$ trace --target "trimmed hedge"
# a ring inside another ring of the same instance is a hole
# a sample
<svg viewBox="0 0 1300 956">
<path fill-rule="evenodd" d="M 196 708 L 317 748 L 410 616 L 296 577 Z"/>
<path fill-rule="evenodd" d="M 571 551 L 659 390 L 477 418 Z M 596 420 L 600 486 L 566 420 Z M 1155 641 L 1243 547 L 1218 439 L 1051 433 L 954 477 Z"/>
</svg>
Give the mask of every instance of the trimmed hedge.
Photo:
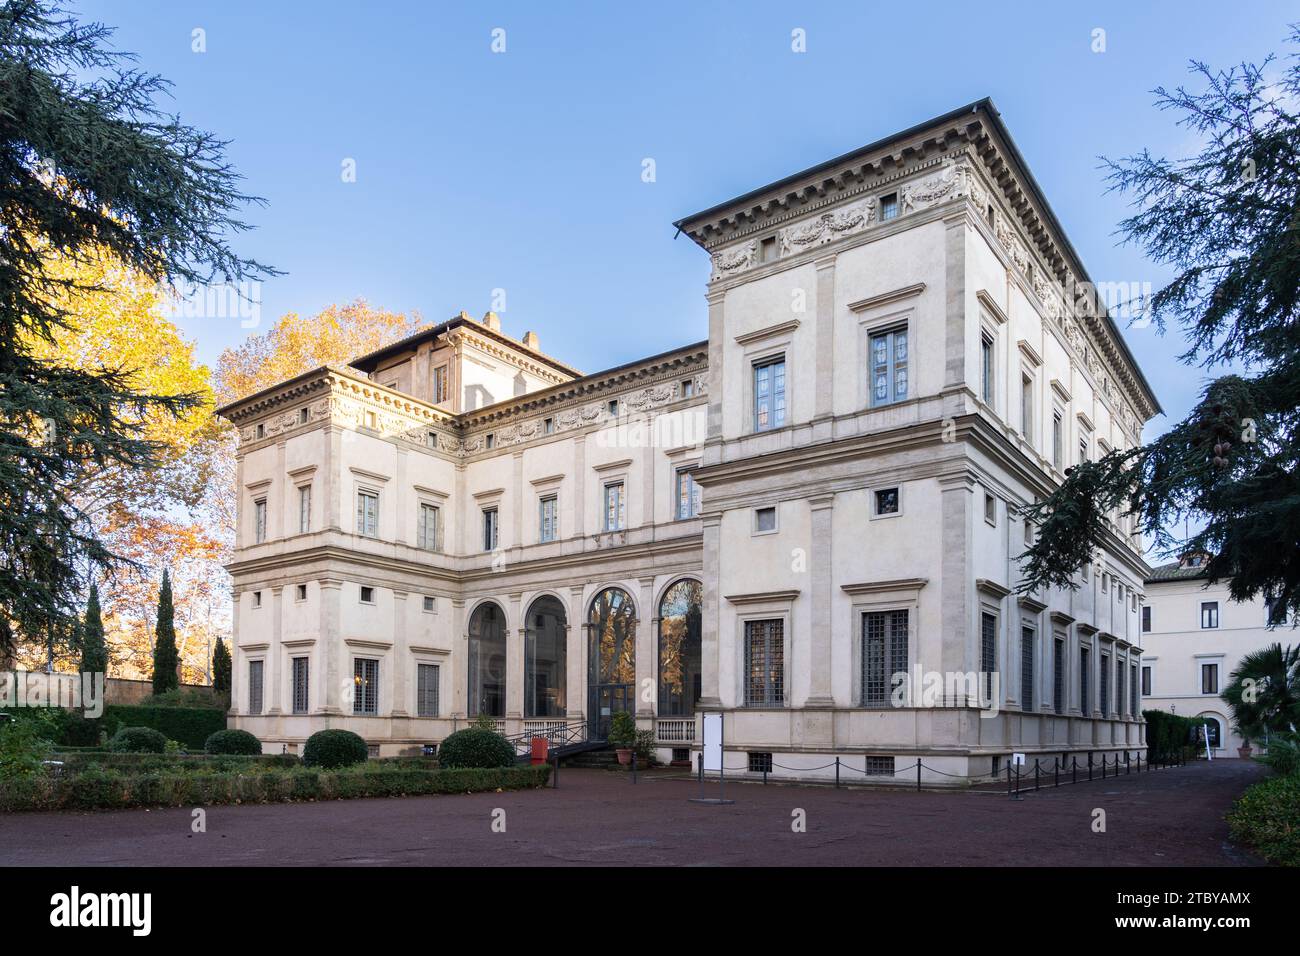
<svg viewBox="0 0 1300 956">
<path fill-rule="evenodd" d="M 369 756 L 368 747 L 363 738 L 353 732 L 341 729 L 328 729 L 311 734 L 303 748 L 302 761 L 304 765 L 331 769 L 365 762 Z"/>
<path fill-rule="evenodd" d="M 207 754 L 242 755 L 259 755 L 263 752 L 260 740 L 247 731 L 235 729 L 225 729 L 214 733 L 206 740 L 204 749 Z"/>
<path fill-rule="evenodd" d="M 516 762 L 515 748 L 501 735 L 483 728 L 471 727 L 453 733 L 443 740 L 438 747 L 437 755 L 440 768 L 496 768 L 513 766 Z"/>
<path fill-rule="evenodd" d="M 1251 787 L 1236 801 L 1227 816 L 1231 835 L 1234 839 L 1251 847 L 1273 865 L 1300 866 L 1300 775 L 1274 777 Z"/>
<path fill-rule="evenodd" d="M 118 725 L 134 727 L 147 727 L 157 730 L 168 739 L 175 740 L 190 750 L 202 751 L 207 740 L 213 733 L 226 728 L 226 718 L 224 710 L 213 708 L 195 708 L 164 706 L 106 705 L 102 721 L 111 734 Z"/>
<path fill-rule="evenodd" d="M 1159 710 L 1144 710 L 1143 715 L 1147 725 L 1146 730 L 1148 750 L 1147 758 L 1149 762 L 1172 761 L 1180 757 L 1191 757 L 1195 748 L 1195 733 L 1201 722 L 1190 718 Z"/>
<path fill-rule="evenodd" d="M 164 754 L 167 746 L 167 738 L 159 731 L 146 727 L 124 727 L 117 732 L 108 744 L 111 751 L 119 752 Z"/>
<path fill-rule="evenodd" d="M 88 751 L 81 750 L 71 751 L 59 749 L 50 758 L 64 763 L 65 772 L 79 772 L 91 768 L 116 768 L 125 771 L 152 772 L 188 772 L 209 770 L 215 768 L 223 770 L 236 769 L 246 772 L 258 772 L 260 768 L 290 768 L 302 766 L 296 755 L 282 754 L 250 755 L 218 754 L 168 754 L 111 752 L 106 750 Z"/>
<path fill-rule="evenodd" d="M 38 776 L 0 782 L 0 812 L 66 810 L 117 809 L 154 806 L 187 806 L 258 802 L 277 802 L 460 793 L 544 787 L 550 775 L 549 764 L 495 769 L 421 770 L 356 767 L 331 771 L 304 767 L 250 774 L 230 772 L 124 774 L 116 771 L 92 769 L 73 777 Z"/>
</svg>

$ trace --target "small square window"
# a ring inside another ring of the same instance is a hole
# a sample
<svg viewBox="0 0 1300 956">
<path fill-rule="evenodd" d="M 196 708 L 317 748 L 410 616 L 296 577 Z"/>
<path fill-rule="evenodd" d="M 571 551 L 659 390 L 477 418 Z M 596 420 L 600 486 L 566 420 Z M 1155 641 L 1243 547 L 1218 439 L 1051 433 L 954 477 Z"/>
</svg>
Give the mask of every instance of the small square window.
<svg viewBox="0 0 1300 956">
<path fill-rule="evenodd" d="M 754 533 L 764 533 L 775 532 L 777 528 L 777 512 L 774 506 L 754 509 Z"/>
<path fill-rule="evenodd" d="M 429 431 L 426 436 L 426 447 L 433 449 L 436 449 L 438 445 L 438 436 L 437 432 Z"/>
<path fill-rule="evenodd" d="M 607 405 L 608 414 L 612 417 L 617 417 L 619 413 L 619 403 L 617 399 L 609 401 Z"/>
<path fill-rule="evenodd" d="M 895 487 L 875 491 L 874 495 L 875 503 L 875 512 L 877 516 L 884 516 L 898 514 L 900 508 L 899 489 Z"/>
<path fill-rule="evenodd" d="M 374 588 L 371 586 L 360 586 L 360 602 L 364 604 L 374 604 Z"/>
<path fill-rule="evenodd" d="M 423 596 L 423 612 L 433 613 L 436 612 L 436 598 L 432 596 Z"/>
<path fill-rule="evenodd" d="M 752 773 L 772 773 L 772 752 L 748 752 L 748 771 Z"/>
<path fill-rule="evenodd" d="M 308 589 L 306 584 L 298 584 L 296 587 L 296 600 L 300 602 L 306 601 Z"/>
<path fill-rule="evenodd" d="M 997 520 L 997 500 L 992 494 L 986 493 L 984 503 L 984 515 L 985 521 L 991 525 L 996 526 Z"/>
<path fill-rule="evenodd" d="M 778 257 L 778 251 L 777 238 L 774 236 L 770 236 L 761 240 L 759 246 L 759 259 L 760 263 L 765 263 L 773 261 Z"/>
<path fill-rule="evenodd" d="M 898 197 L 897 193 L 891 193 L 880 197 L 880 218 L 882 222 L 891 220 L 899 215 Z"/>
<path fill-rule="evenodd" d="M 869 776 L 893 776 L 895 772 L 895 762 L 893 756 L 884 756 L 868 755 L 865 759 L 865 774 Z"/>
<path fill-rule="evenodd" d="M 693 379 L 687 379 L 682 381 L 681 386 L 681 396 L 683 399 L 694 397 L 695 393 L 695 383 Z"/>
<path fill-rule="evenodd" d="M 310 408 L 304 407 L 299 410 L 298 418 L 299 424 L 306 424 L 310 419 Z"/>
<path fill-rule="evenodd" d="M 494 433 L 488 433 L 485 437 L 485 447 L 489 450 L 495 448 L 495 437 Z"/>
<path fill-rule="evenodd" d="M 543 434 L 549 435 L 554 433 L 554 418 L 545 418 L 543 424 Z"/>
<path fill-rule="evenodd" d="M 254 591 L 252 594 L 252 608 L 260 608 L 262 605 L 262 591 Z"/>
</svg>

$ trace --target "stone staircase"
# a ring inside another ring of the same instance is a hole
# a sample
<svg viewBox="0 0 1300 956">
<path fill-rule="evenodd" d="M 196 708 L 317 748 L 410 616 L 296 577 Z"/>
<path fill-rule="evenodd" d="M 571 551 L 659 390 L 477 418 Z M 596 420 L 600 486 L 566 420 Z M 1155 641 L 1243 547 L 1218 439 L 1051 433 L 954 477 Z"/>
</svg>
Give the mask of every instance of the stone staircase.
<svg viewBox="0 0 1300 956">
<path fill-rule="evenodd" d="M 561 758 L 561 768 L 594 769 L 618 769 L 619 765 L 617 755 L 612 748 L 608 748 L 584 752 Z"/>
</svg>

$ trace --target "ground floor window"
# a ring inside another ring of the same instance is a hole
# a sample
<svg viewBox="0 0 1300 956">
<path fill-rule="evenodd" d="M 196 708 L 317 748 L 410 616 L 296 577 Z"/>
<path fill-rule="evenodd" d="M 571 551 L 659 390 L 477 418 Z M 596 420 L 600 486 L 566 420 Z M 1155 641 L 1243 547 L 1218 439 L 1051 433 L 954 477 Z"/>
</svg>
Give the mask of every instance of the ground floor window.
<svg viewBox="0 0 1300 956">
<path fill-rule="evenodd" d="M 898 610 L 864 613 L 862 618 L 861 677 L 861 701 L 863 706 L 884 706 L 890 702 L 893 674 L 906 674 L 908 666 L 908 610 Z"/>
<path fill-rule="evenodd" d="M 748 752 L 748 771 L 755 773 L 772 773 L 772 752 Z"/>
<path fill-rule="evenodd" d="M 353 711 L 354 715 L 376 715 L 378 711 L 378 674 L 379 660 L 370 658 L 354 658 L 354 692 Z"/>
<path fill-rule="evenodd" d="M 981 678 L 983 685 L 984 700 L 991 702 L 993 694 L 992 687 L 992 678 L 996 668 L 997 618 L 995 614 L 984 612 L 981 617 Z"/>
<path fill-rule="evenodd" d="M 784 706 L 784 622 L 779 619 L 746 621 L 745 626 L 745 704 L 751 706 Z"/>
<path fill-rule="evenodd" d="M 307 714 L 309 707 L 309 657 L 294 657 L 292 661 L 292 709 L 294 714 Z"/>
<path fill-rule="evenodd" d="M 698 580 L 684 579 L 669 587 L 661 600 L 659 612 L 659 691 L 658 712 L 660 716 L 688 716 L 693 714 L 702 691 L 702 650 L 701 633 L 703 586 Z"/>
<path fill-rule="evenodd" d="M 1065 664 L 1066 642 L 1059 638 L 1054 640 L 1053 683 L 1053 705 L 1056 713 L 1062 715 L 1065 711 L 1064 691 L 1065 679 Z"/>
<path fill-rule="evenodd" d="M 263 680 L 264 662 L 260 660 L 249 661 L 249 681 L 248 706 L 250 714 L 261 714 L 263 709 Z"/>
<path fill-rule="evenodd" d="M 1021 662 L 1021 686 L 1022 710 L 1032 712 L 1034 705 L 1034 645 L 1036 633 L 1032 627 L 1022 627 Z"/>
<path fill-rule="evenodd" d="M 471 718 L 479 716 L 504 717 L 506 703 L 507 649 L 505 616 L 500 607 L 491 601 L 477 606 L 471 617 L 468 632 L 468 713 Z"/>
<path fill-rule="evenodd" d="M 1083 716 L 1090 716 L 1089 685 L 1089 649 L 1080 647 L 1079 659 L 1080 663 L 1080 709 Z"/>
<path fill-rule="evenodd" d="M 417 664 L 417 716 L 424 717 L 436 717 L 439 713 L 439 685 L 440 669 L 438 665 L 430 664 Z"/>
<path fill-rule="evenodd" d="M 1100 657 L 1100 670 L 1098 686 L 1099 694 L 1099 715 L 1105 717 L 1110 712 L 1109 689 L 1109 674 L 1110 656 L 1104 653 Z"/>
</svg>

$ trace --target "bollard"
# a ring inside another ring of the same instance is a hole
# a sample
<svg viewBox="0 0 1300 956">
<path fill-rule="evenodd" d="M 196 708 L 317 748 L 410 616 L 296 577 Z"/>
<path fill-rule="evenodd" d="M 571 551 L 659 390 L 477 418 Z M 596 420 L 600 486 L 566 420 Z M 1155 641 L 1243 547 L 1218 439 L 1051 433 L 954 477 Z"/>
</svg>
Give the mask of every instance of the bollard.
<svg viewBox="0 0 1300 956">
<path fill-rule="evenodd" d="M 1009 798 L 1013 796 L 1012 790 L 1011 769 L 1011 765 L 1009 761 L 1006 766 L 1007 776 L 1007 790 Z"/>
<path fill-rule="evenodd" d="M 1072 784 L 1077 782 L 1077 754 L 1071 754 L 1072 774 Z"/>
<path fill-rule="evenodd" d="M 1059 787 L 1059 781 L 1060 757 L 1054 757 L 1054 787 Z"/>
<path fill-rule="evenodd" d="M 921 758 L 917 757 L 917 789 L 920 793 L 922 786 L 922 763 Z"/>
<path fill-rule="evenodd" d="M 1125 775 L 1131 775 L 1131 753 L 1126 750 L 1124 755 L 1125 759 Z"/>
<path fill-rule="evenodd" d="M 1088 754 L 1088 779 L 1091 783 L 1093 779 L 1093 754 L 1090 750 Z"/>
<path fill-rule="evenodd" d="M 1040 788 L 1040 783 L 1039 779 L 1040 771 L 1040 758 L 1035 758 L 1035 778 L 1034 782 L 1035 784 L 1034 789 L 1036 793 Z"/>
<path fill-rule="evenodd" d="M 835 788 L 839 790 L 840 784 L 840 759 L 837 755 L 835 759 Z"/>
</svg>

